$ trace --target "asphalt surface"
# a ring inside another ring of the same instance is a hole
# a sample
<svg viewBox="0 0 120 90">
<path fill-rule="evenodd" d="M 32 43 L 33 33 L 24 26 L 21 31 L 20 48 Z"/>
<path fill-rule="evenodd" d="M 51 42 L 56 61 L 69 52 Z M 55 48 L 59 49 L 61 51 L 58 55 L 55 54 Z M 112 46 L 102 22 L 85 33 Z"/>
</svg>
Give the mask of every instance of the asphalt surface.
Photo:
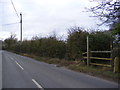
<svg viewBox="0 0 120 90">
<path fill-rule="evenodd" d="M 0 90 L 2 89 L 2 51 L 0 49 Z"/>
<path fill-rule="evenodd" d="M 2 88 L 118 88 L 118 84 L 116 83 L 105 80 L 95 77 L 87 75 L 82 73 L 76 72 L 66 69 L 62 67 L 56 67 L 55 65 L 37 61 L 30 58 L 18 55 L 17 54 L 5 51 L 3 51 L 2 54 Z"/>
</svg>

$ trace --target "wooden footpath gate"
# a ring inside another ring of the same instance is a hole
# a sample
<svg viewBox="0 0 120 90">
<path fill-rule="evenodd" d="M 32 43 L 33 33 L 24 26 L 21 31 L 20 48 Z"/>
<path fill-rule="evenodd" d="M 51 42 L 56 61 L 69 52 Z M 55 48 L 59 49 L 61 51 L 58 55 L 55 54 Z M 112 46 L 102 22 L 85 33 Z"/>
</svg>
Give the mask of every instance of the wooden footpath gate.
<svg viewBox="0 0 120 90">
<path fill-rule="evenodd" d="M 110 63 L 111 63 L 112 59 L 111 57 L 109 58 L 105 58 L 97 57 L 93 57 L 89 56 L 88 58 L 87 56 L 85 57 L 84 55 L 83 59 L 87 59 L 87 63 L 88 67 L 91 63 L 91 65 L 97 65 L 101 66 L 112 67 L 112 64 L 105 64 L 104 63 L 102 64 L 96 63 L 92 63 L 91 60 L 97 60 L 95 59 L 99 60 L 110 61 Z M 110 53 L 111 55 L 111 51 L 90 51 L 89 55 L 90 54 L 95 53 Z M 84 53 L 83 54 L 83 55 L 88 53 L 86 52 Z"/>
<path fill-rule="evenodd" d="M 87 35 L 87 52 L 83 53 L 84 54 L 82 55 L 87 54 L 86 58 L 84 55 L 83 59 L 87 59 L 87 63 L 88 67 L 90 65 L 97 65 L 101 66 L 112 67 L 112 63 L 110 64 L 106 64 L 102 63 L 104 64 L 96 63 L 92 63 L 91 60 L 97 60 L 95 59 L 100 60 L 106 60 L 112 62 L 112 52 L 110 51 L 90 51 L 89 46 L 89 37 Z M 95 57 L 91 57 L 92 52 L 93 53 L 109 53 L 110 55 L 110 57 L 108 58 Z"/>
</svg>

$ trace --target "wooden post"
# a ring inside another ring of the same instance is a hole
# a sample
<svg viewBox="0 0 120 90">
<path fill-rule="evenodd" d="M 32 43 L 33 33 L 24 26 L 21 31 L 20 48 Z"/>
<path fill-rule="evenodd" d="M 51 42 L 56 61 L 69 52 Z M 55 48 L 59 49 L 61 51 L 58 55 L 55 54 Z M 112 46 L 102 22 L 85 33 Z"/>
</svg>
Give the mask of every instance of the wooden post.
<svg viewBox="0 0 120 90">
<path fill-rule="evenodd" d="M 113 36 L 111 34 L 110 46 L 111 52 L 110 56 L 112 59 L 110 62 L 110 63 L 112 67 L 111 67 L 113 71 L 114 69 L 114 65 L 113 52 Z"/>
<path fill-rule="evenodd" d="M 87 66 L 89 66 L 90 62 L 90 57 L 89 44 L 89 36 L 87 36 Z"/>
<path fill-rule="evenodd" d="M 21 45 L 22 47 L 22 13 L 20 13 L 20 53 L 21 52 L 22 52 L 21 48 L 22 49 Z"/>
<path fill-rule="evenodd" d="M 117 57 L 115 57 L 114 62 L 114 73 L 119 72 L 119 58 Z"/>
<path fill-rule="evenodd" d="M 20 32 L 21 30 L 20 35 L 20 40 L 22 44 L 22 13 L 20 13 Z"/>
</svg>

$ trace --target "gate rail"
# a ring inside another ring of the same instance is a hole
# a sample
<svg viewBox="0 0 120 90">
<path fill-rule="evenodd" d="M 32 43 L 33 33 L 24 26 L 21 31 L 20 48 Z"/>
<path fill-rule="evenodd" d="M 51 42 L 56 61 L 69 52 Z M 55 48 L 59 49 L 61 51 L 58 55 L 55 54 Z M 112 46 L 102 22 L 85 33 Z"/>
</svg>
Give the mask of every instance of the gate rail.
<svg viewBox="0 0 120 90">
<path fill-rule="evenodd" d="M 99 60 L 103 60 L 112 61 L 112 58 L 107 58 L 95 57 L 90 57 L 90 54 L 89 55 L 89 57 L 85 57 L 84 55 L 83 59 L 88 59 L 89 58 L 89 63 L 86 64 L 88 64 L 101 66 L 112 67 L 112 65 L 108 64 L 101 64 L 95 63 L 91 63 L 91 60 L 98 59 Z M 111 51 L 89 51 L 89 53 L 106 53 L 110 53 L 111 55 Z M 83 55 L 88 53 L 86 52 L 84 53 L 83 54 Z"/>
</svg>

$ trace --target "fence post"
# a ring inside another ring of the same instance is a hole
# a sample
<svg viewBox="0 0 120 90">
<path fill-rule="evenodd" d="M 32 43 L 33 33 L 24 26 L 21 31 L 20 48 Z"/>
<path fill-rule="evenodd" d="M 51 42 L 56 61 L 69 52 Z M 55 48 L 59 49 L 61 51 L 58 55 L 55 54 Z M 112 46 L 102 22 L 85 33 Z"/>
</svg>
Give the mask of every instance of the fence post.
<svg viewBox="0 0 120 90">
<path fill-rule="evenodd" d="M 113 38 L 112 40 L 113 36 L 111 35 L 110 45 L 111 53 L 110 57 L 113 59 L 110 61 L 110 63 L 112 67 L 111 67 L 113 71 L 114 69 L 114 64 L 113 51 Z"/>
<path fill-rule="evenodd" d="M 89 66 L 90 62 L 90 57 L 89 44 L 89 36 L 87 36 L 87 66 Z"/>
<path fill-rule="evenodd" d="M 119 57 L 115 57 L 114 62 L 114 73 L 119 72 Z"/>
</svg>

